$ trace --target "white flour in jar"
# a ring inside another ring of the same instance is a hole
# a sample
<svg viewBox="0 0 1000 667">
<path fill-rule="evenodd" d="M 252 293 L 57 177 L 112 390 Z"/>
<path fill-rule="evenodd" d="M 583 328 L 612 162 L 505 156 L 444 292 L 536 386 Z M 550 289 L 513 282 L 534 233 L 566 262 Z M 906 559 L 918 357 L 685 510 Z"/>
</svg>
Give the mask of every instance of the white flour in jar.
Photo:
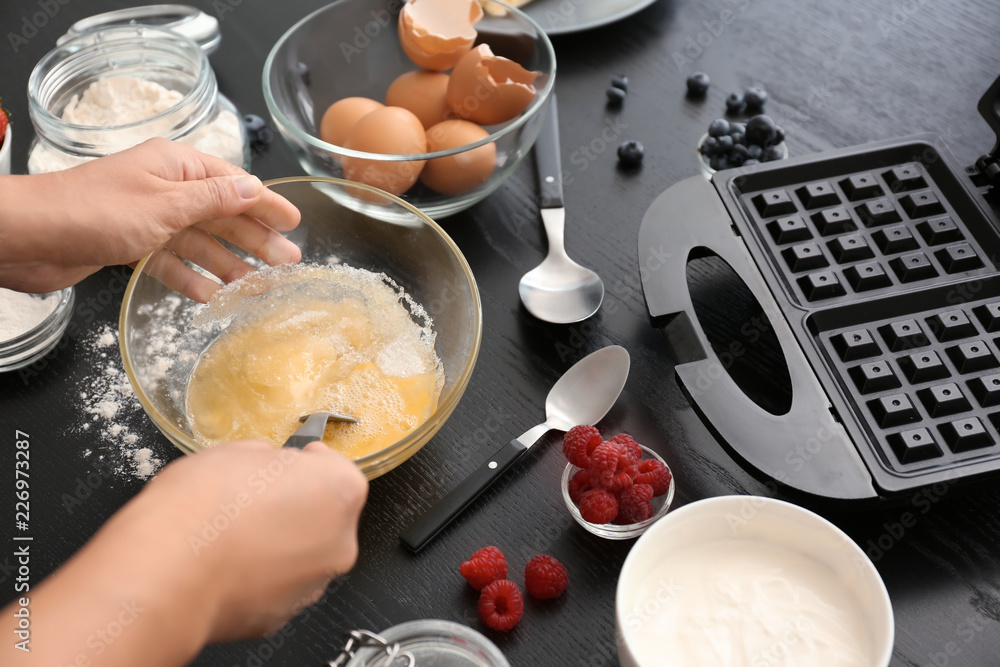
<svg viewBox="0 0 1000 667">
<path fill-rule="evenodd" d="M 59 294 L 35 295 L 22 293 L 11 290 L 0 288 L 0 342 L 10 340 L 26 333 L 38 325 L 54 311 L 58 304 L 60 298 Z"/>
<path fill-rule="evenodd" d="M 73 96 L 63 111 L 62 120 L 71 124 L 92 127 L 114 127 L 141 122 L 169 110 L 184 98 L 183 94 L 152 81 L 128 76 L 112 76 L 95 81 L 79 96 Z M 243 144 L 239 119 L 230 111 L 222 108 L 212 121 L 176 141 L 187 144 L 202 152 L 219 157 L 242 168 L 244 161 Z M 74 156 L 56 149 L 40 140 L 33 148 L 28 158 L 28 171 L 33 174 L 63 170 L 86 162 L 93 158 Z M 131 133 L 121 129 L 106 133 L 95 133 L 90 140 L 96 143 L 125 141 L 117 150 L 123 150 L 155 136 L 163 136 L 169 133 L 170 127 L 159 127 L 154 123 L 144 123 Z"/>
</svg>

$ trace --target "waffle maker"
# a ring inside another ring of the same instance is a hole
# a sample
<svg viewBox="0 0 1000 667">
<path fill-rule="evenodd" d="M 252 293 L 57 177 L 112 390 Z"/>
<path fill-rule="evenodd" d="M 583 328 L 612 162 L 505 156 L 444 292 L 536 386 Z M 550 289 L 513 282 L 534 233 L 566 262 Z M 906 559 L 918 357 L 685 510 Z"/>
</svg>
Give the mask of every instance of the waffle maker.
<svg viewBox="0 0 1000 667">
<path fill-rule="evenodd" d="M 704 421 L 746 467 L 790 489 L 826 499 L 867 500 L 897 496 L 942 483 L 970 482 L 1000 472 L 1000 227 L 998 146 L 967 169 L 960 168 L 938 135 L 919 135 L 715 173 L 710 182 L 700 176 L 678 182 L 657 198 L 644 216 L 638 242 L 642 287 L 652 326 L 663 331 L 683 390 Z M 713 254 L 727 262 L 762 306 L 784 355 L 791 387 L 791 407 L 781 415 L 762 408 L 730 377 L 697 320 L 686 276 L 688 260 Z M 981 98 L 978 109 L 1000 139 L 1000 77 Z"/>
</svg>

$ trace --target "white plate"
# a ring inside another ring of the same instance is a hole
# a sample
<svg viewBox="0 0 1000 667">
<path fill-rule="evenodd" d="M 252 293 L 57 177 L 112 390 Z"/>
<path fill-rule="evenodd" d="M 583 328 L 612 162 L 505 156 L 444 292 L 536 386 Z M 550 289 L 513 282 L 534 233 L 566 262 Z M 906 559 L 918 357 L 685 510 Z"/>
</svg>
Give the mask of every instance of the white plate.
<svg viewBox="0 0 1000 667">
<path fill-rule="evenodd" d="M 549 36 L 576 32 L 603 26 L 625 18 L 652 4 L 657 0 L 535 0 L 520 8 L 540 25 Z"/>
</svg>

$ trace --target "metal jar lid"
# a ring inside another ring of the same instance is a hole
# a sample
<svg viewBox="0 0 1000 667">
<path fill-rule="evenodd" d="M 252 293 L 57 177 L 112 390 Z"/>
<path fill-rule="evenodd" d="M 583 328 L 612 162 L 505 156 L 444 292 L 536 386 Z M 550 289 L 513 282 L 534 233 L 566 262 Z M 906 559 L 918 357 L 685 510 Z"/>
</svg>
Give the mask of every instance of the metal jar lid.
<svg viewBox="0 0 1000 667">
<path fill-rule="evenodd" d="M 192 6 L 176 4 L 158 4 L 121 9 L 95 15 L 79 20 L 70 27 L 67 33 L 57 40 L 57 45 L 61 45 L 68 40 L 95 29 L 126 25 L 150 25 L 172 30 L 196 42 L 206 54 L 212 53 L 218 46 L 221 40 L 218 19 Z"/>
<path fill-rule="evenodd" d="M 349 667 L 511 667 L 500 651 L 487 637 L 465 625 L 445 620 L 429 619 L 403 623 L 392 627 L 379 634 L 363 631 L 351 631 L 344 651 L 338 659 L 327 663 L 330 667 L 345 665 Z"/>
</svg>

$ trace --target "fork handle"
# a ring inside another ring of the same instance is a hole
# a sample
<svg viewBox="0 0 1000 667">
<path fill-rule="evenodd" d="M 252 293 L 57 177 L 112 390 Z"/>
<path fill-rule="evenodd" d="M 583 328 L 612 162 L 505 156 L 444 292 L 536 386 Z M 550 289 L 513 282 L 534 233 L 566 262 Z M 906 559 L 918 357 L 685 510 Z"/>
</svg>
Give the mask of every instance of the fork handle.
<svg viewBox="0 0 1000 667">
<path fill-rule="evenodd" d="M 537 173 L 539 185 L 540 207 L 544 209 L 549 208 L 560 208 L 564 206 L 563 199 L 562 176 L 557 105 L 555 92 L 550 97 L 547 108 L 543 116 L 541 129 L 534 148 Z"/>
</svg>

